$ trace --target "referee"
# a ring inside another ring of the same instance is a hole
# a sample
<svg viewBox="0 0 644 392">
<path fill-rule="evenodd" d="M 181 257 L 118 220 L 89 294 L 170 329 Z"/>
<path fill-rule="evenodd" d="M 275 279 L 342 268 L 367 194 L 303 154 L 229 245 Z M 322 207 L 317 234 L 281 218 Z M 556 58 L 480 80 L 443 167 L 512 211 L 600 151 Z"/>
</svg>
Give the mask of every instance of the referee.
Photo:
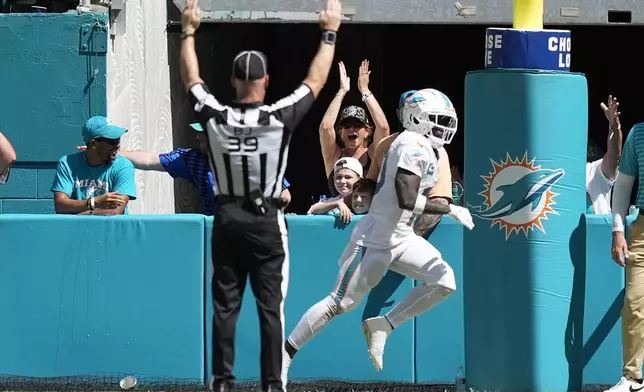
<svg viewBox="0 0 644 392">
<path fill-rule="evenodd" d="M 229 105 L 222 104 L 212 95 L 200 77 L 194 35 L 200 24 L 200 12 L 197 0 L 188 0 L 182 16 L 181 72 L 183 81 L 194 103 L 194 109 L 209 141 L 210 155 L 219 201 L 214 220 L 212 255 L 214 270 L 212 286 L 214 303 L 213 354 L 213 389 L 218 392 L 234 389 L 235 381 L 233 374 L 235 329 L 248 276 L 256 299 L 261 327 L 261 375 L 263 391 L 285 391 L 286 379 L 282 375 L 284 324 L 283 304 L 288 286 L 288 254 L 287 233 L 279 199 L 292 132 L 311 106 L 326 82 L 334 57 L 336 35 L 340 26 L 341 8 L 339 0 L 326 0 L 325 10 L 320 13 L 320 24 L 323 31 L 318 51 L 311 64 L 306 79 L 292 94 L 271 105 L 263 104 L 268 84 L 267 60 L 263 53 L 256 51 L 245 51 L 238 54 L 233 61 L 231 81 L 236 91 L 236 101 Z"/>
</svg>

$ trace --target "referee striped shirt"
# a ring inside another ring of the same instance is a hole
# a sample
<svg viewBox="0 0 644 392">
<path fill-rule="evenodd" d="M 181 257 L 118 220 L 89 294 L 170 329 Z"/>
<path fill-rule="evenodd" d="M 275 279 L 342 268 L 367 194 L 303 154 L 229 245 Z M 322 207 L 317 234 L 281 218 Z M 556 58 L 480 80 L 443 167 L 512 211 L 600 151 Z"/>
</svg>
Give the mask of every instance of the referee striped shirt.
<svg viewBox="0 0 644 392">
<path fill-rule="evenodd" d="M 208 136 L 212 169 L 215 177 L 217 195 L 248 197 L 251 191 L 258 189 L 268 198 L 279 198 L 288 156 L 289 143 L 294 129 L 308 111 L 315 99 L 311 89 L 305 84 L 300 85 L 293 93 L 272 105 L 236 103 L 225 105 L 217 101 L 204 83 L 191 86 L 190 93 L 198 119 Z"/>
</svg>

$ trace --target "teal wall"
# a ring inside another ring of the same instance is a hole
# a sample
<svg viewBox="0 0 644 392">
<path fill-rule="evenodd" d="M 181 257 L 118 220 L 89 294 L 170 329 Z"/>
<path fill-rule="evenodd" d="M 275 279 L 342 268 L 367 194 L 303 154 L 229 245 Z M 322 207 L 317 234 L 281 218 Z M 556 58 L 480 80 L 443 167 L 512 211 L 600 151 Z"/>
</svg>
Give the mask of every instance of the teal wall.
<svg viewBox="0 0 644 392">
<path fill-rule="evenodd" d="M 106 14 L 79 14 L 74 12 L 63 14 L 0 14 L 0 106 L 0 130 L 9 138 L 17 153 L 18 161 L 12 170 L 11 180 L 0 189 L 0 214 L 15 213 L 53 213 L 52 194 L 50 188 L 58 159 L 64 155 L 75 152 L 75 147 L 82 142 L 81 129 L 84 122 L 92 115 L 105 115 L 107 110 L 106 97 L 106 54 L 108 42 Z"/>
<path fill-rule="evenodd" d="M 103 217 L 51 215 L 8 215 L 0 216 L 0 315 L 0 374 L 21 377 L 71 377 L 117 380 L 125 374 L 136 374 L 142 382 L 203 382 L 209 373 L 212 306 L 209 291 L 212 217 L 197 215 L 154 215 Z M 361 330 L 361 319 L 387 311 L 410 290 L 414 283 L 391 274 L 375 289 L 358 309 L 337 318 L 300 352 L 291 366 L 291 379 L 344 379 L 362 381 L 393 381 L 453 383 L 456 367 L 463 364 L 464 348 L 469 339 L 464 333 L 462 271 L 463 228 L 446 217 L 430 239 L 454 268 L 459 286 L 455 294 L 427 313 L 394 331 L 387 345 L 384 371 L 376 372 L 370 364 Z M 620 315 L 624 281 L 623 271 L 610 260 L 611 221 L 605 216 L 588 216 L 582 227 L 586 237 L 585 263 L 576 266 L 568 322 L 562 326 L 568 339 L 554 342 L 565 346 L 568 357 L 570 384 L 610 384 L 621 375 Z M 306 309 L 330 292 L 338 269 L 337 261 L 355 223 L 341 228 L 331 216 L 288 216 L 291 261 L 289 293 L 285 305 L 287 333 L 291 331 Z M 241 381 L 259 378 L 259 331 L 255 304 L 248 288 L 237 328 L 236 374 Z"/>
</svg>

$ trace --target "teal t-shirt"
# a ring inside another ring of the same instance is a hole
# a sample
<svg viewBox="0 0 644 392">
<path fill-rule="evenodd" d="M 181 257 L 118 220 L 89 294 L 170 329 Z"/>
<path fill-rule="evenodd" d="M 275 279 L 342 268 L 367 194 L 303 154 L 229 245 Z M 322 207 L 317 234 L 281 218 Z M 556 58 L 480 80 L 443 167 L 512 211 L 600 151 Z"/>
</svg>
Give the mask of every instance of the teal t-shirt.
<svg viewBox="0 0 644 392">
<path fill-rule="evenodd" d="M 116 192 L 129 196 L 130 200 L 136 200 L 135 172 L 133 164 L 126 158 L 119 156 L 108 165 L 93 167 L 88 164 L 84 151 L 62 157 L 59 161 L 51 190 L 53 192 L 63 192 L 75 200 L 86 200 L 92 197 L 97 197 L 109 192 Z M 124 213 L 128 213 L 127 206 Z"/>
</svg>

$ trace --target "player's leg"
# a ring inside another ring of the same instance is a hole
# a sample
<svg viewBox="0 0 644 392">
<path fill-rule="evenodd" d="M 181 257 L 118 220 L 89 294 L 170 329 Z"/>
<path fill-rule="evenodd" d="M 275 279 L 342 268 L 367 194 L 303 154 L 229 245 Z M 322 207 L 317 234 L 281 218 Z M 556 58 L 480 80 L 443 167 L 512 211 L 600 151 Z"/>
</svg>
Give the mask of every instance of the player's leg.
<svg viewBox="0 0 644 392">
<path fill-rule="evenodd" d="M 235 330 L 240 310 L 247 277 L 247 270 L 245 265 L 239 257 L 235 241 L 227 236 L 225 228 L 219 227 L 215 224 L 212 241 L 212 260 L 213 264 L 212 293 L 214 305 L 212 346 L 213 384 L 213 390 L 222 391 L 234 389 L 235 379 L 233 375 Z"/>
<path fill-rule="evenodd" d="M 344 261 L 337 277 L 333 292 L 310 308 L 303 316 L 289 337 L 286 346 L 286 350 L 292 358 L 299 349 L 314 336 L 330 321 L 336 316 L 354 309 L 360 302 L 367 292 L 377 284 L 383 277 L 391 260 L 389 250 L 373 249 L 367 249 L 352 242 L 347 247 L 342 257 Z"/>
<path fill-rule="evenodd" d="M 261 237 L 257 237 L 254 245 L 247 247 L 248 260 L 254 264 L 249 269 L 250 282 L 256 301 L 260 325 L 261 349 L 260 361 L 261 369 L 262 391 L 285 391 L 286 381 L 282 377 L 284 334 L 284 303 L 287 293 L 289 273 L 289 262 L 287 233 L 283 215 L 279 210 L 276 214 L 259 217 L 256 222 L 256 229 L 261 233 Z"/>
<path fill-rule="evenodd" d="M 288 380 L 288 373 L 292 360 L 297 352 L 323 328 L 328 323 L 339 313 L 339 307 L 332 295 L 328 295 L 308 309 L 301 318 L 296 326 L 288 337 L 284 345 L 284 351 L 282 371 L 282 379 Z M 336 283 L 334 287 L 337 288 L 345 275 L 352 267 L 363 256 L 362 247 L 358 246 L 354 241 L 350 241 L 346 247 L 338 262 L 341 266 L 336 279 Z"/>
<path fill-rule="evenodd" d="M 386 340 L 393 329 L 410 319 L 423 313 L 442 301 L 446 298 L 456 289 L 455 278 L 452 268 L 443 260 L 440 252 L 420 236 L 414 236 L 405 242 L 403 250 L 390 266 L 391 270 L 423 283 L 413 288 L 406 297 L 384 316 L 367 319 L 363 325 L 369 348 L 369 353 L 377 370 L 381 370 L 383 366 L 383 356 Z"/>
<path fill-rule="evenodd" d="M 363 316 L 363 320 L 365 320 L 379 314 L 383 303 L 387 301 L 396 291 L 404 281 L 405 277 L 389 269 L 383 279 L 374 289 L 369 292 L 364 309 Z M 438 214 L 422 214 L 413 222 L 413 229 L 416 234 L 425 239 L 429 238 L 435 230 L 440 222 L 443 216 Z M 450 203 L 448 200 L 442 197 L 431 197 L 430 199 L 446 205 Z"/>
<path fill-rule="evenodd" d="M 357 266 L 361 261 L 364 254 L 363 248 L 351 240 L 347 245 L 339 261 L 340 267 L 332 293 L 327 296 L 315 304 L 307 310 L 289 336 L 287 340 L 285 348 L 288 354 L 292 357 L 300 349 L 330 321 L 338 314 L 341 313 L 339 305 L 335 300 L 335 296 L 338 291 L 344 292 L 343 283 L 346 276 L 350 276 Z"/>
<path fill-rule="evenodd" d="M 394 328 L 408 320 L 425 312 L 449 296 L 456 288 L 455 276 L 453 270 L 435 247 L 421 237 L 415 236 L 410 239 L 407 247 L 400 257 L 391 264 L 390 268 L 399 273 L 422 283 L 413 288 L 406 298 L 388 312 L 386 316 Z"/>
<path fill-rule="evenodd" d="M 340 309 L 331 293 L 325 297 L 307 310 L 295 327 L 284 344 L 284 355 L 282 367 L 282 379 L 287 380 L 289 368 L 291 367 L 291 362 L 299 350 L 310 340 L 322 330 L 336 315 L 340 314 Z M 344 277 L 354 264 L 363 257 L 362 247 L 357 245 L 354 241 L 349 241 L 338 261 L 340 265 L 340 270 L 336 279 L 335 288 L 333 292 L 337 291 L 337 288 Z"/>
</svg>

